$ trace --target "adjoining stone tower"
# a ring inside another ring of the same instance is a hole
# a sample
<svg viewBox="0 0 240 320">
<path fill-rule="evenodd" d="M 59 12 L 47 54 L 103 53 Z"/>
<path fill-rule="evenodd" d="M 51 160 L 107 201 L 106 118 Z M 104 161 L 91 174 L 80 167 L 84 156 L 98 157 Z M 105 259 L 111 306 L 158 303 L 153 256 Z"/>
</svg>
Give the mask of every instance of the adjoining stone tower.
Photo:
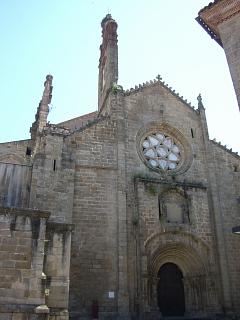
<svg viewBox="0 0 240 320">
<path fill-rule="evenodd" d="M 99 74 L 98 87 L 98 110 L 101 111 L 105 100 L 113 84 L 113 83 L 117 83 L 118 79 L 118 56 L 117 33 L 117 24 L 115 20 L 113 20 L 111 15 L 108 13 L 101 23 L 102 31 L 102 39 L 103 37 L 102 43 L 100 47 Z"/>
<path fill-rule="evenodd" d="M 239 108 L 240 110 L 240 31 L 240 0 L 215 0 L 215 1 L 199 11 L 198 17 L 196 19 L 200 24 L 210 35 L 218 44 L 222 46 L 225 52 L 229 67 L 238 102 Z"/>
</svg>

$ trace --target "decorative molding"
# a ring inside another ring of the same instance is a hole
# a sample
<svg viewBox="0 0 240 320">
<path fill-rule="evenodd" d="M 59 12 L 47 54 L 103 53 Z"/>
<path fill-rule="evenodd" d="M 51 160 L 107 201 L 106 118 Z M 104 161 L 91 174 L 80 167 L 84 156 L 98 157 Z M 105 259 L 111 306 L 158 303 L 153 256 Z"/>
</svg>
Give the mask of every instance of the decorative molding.
<svg viewBox="0 0 240 320">
<path fill-rule="evenodd" d="M 148 182 L 166 185 L 168 185 L 172 188 L 177 187 L 182 187 L 187 189 L 194 188 L 206 190 L 207 188 L 207 186 L 200 182 L 189 182 L 185 180 L 183 181 L 176 181 L 164 179 L 160 179 L 152 177 L 148 177 L 145 175 L 141 175 L 139 174 L 134 177 L 135 182 L 136 181 Z"/>
<path fill-rule="evenodd" d="M 159 76 L 158 76 L 156 81 L 156 79 L 148 81 L 145 83 L 137 85 L 135 85 L 135 88 L 131 88 L 123 91 L 124 96 L 128 96 L 135 93 L 144 91 L 145 88 L 154 87 L 160 85 L 166 89 L 179 100 L 194 111 L 198 113 L 197 109 L 195 109 L 195 107 L 191 105 L 191 102 L 190 102 L 182 96 L 175 90 L 164 81 L 161 80 L 163 79 Z"/>
</svg>

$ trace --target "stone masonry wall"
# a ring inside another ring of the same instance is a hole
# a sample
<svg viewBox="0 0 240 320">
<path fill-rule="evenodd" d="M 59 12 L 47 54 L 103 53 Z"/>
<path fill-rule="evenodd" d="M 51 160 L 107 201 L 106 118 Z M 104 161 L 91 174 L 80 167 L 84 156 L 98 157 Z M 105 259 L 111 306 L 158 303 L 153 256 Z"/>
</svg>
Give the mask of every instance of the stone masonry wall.
<svg viewBox="0 0 240 320">
<path fill-rule="evenodd" d="M 39 305 L 45 305 L 44 288 L 42 278 L 44 251 L 44 247 L 46 220 L 50 213 L 38 211 L 22 209 L 18 209 L 0 208 L 0 269 L 1 273 L 0 290 L 0 319 L 4 320 L 17 319 L 22 320 L 29 316 L 29 319 L 43 319 L 43 314 L 38 317 L 36 309 Z"/>
<path fill-rule="evenodd" d="M 240 25 L 239 12 L 238 14 L 227 20 L 223 22 L 218 26 L 220 34 L 227 60 L 231 75 L 236 94 L 237 100 L 240 109 L 240 53 L 239 55 L 240 49 L 240 40 L 239 31 Z"/>
<path fill-rule="evenodd" d="M 72 215 L 73 193 L 74 186 L 73 182 L 74 176 L 74 160 L 73 158 L 74 150 L 69 147 L 72 147 L 70 140 L 69 145 L 65 142 L 64 137 L 60 135 L 54 135 L 48 134 L 39 138 L 37 143 L 38 147 L 35 155 L 33 161 L 32 177 L 30 199 L 29 207 L 36 208 L 43 210 L 47 210 L 51 211 L 51 220 L 54 221 L 71 223 Z"/>
<path fill-rule="evenodd" d="M 134 177 L 140 176 L 155 179 L 166 179 L 170 186 L 177 182 L 185 182 L 201 184 L 207 186 L 207 177 L 205 163 L 205 153 L 203 131 L 199 113 L 175 97 L 159 84 L 157 84 L 125 97 L 124 105 L 125 111 L 126 139 L 126 161 L 127 195 L 128 243 L 128 273 L 129 279 L 131 310 L 136 312 L 141 302 L 140 284 L 136 283 L 136 269 L 140 262 L 136 260 L 136 250 L 142 251 L 143 247 L 137 248 L 135 237 L 139 237 L 136 233 L 134 225 L 136 217 L 136 208 L 140 203 L 144 204 L 144 209 L 140 211 L 145 215 L 138 218 L 146 222 L 144 217 L 148 217 L 149 224 L 139 231 L 143 239 L 145 240 L 159 228 L 159 221 L 157 221 L 157 214 L 158 210 L 157 195 L 152 197 L 144 193 L 144 199 L 141 197 L 136 199 L 136 195 L 134 187 Z M 187 140 L 190 146 L 190 151 L 187 157 L 192 157 L 192 161 L 190 166 L 187 171 L 179 175 L 174 176 L 174 180 L 170 177 L 166 177 L 149 169 L 141 160 L 139 156 L 140 147 L 138 144 L 138 137 L 151 127 L 153 122 L 156 129 L 159 124 L 166 123 L 170 128 L 174 128 L 180 132 Z M 185 231 L 195 235 L 208 243 L 213 251 L 212 223 L 209 212 L 207 193 L 205 189 L 188 189 L 189 196 L 192 198 L 192 204 L 195 210 L 191 213 L 193 226 L 187 226 Z M 216 260 L 212 250 L 212 260 Z M 138 298 L 135 294 L 140 289 Z M 204 218 L 202 215 L 202 210 L 204 210 Z"/>
<path fill-rule="evenodd" d="M 72 131 L 74 131 L 84 126 L 89 121 L 91 121 L 97 117 L 97 111 L 87 114 L 83 115 L 76 118 L 71 119 L 60 123 L 57 125 L 60 126 L 68 128 Z"/>
<path fill-rule="evenodd" d="M 71 236 L 72 225 L 51 222 L 47 224 L 47 230 L 45 251 L 44 272 L 46 276 L 46 303 L 50 310 L 50 319 L 59 319 L 63 320 L 68 319 L 69 276 L 70 262 Z"/>
<path fill-rule="evenodd" d="M 31 166 L 27 165 L 7 163 L 0 162 L 0 202 L 1 206 L 10 207 L 28 207 L 31 181 L 31 176 L 32 170 Z"/>
<path fill-rule="evenodd" d="M 232 234 L 232 227 L 240 225 L 240 216 L 239 218 L 240 206 L 239 200 L 240 194 L 240 157 L 227 152 L 215 143 L 212 143 L 212 149 L 214 160 L 214 164 L 217 183 L 217 195 L 221 210 L 218 213 L 222 221 L 222 232 L 224 239 L 224 245 L 226 249 L 226 258 L 228 269 L 228 274 L 230 278 L 230 286 L 232 305 L 232 309 L 235 311 L 240 312 L 240 307 L 239 303 L 240 299 L 240 278 L 239 257 L 238 253 L 240 250 L 240 238 L 236 235 Z M 224 275 L 225 278 L 228 275 Z"/>
<path fill-rule="evenodd" d="M 21 141 L 17 141 L 2 143 L 0 143 L 0 162 L 16 164 L 29 164 L 29 158 L 26 154 L 27 147 L 31 144 L 31 140 L 19 140 Z"/>
<path fill-rule="evenodd" d="M 212 285 L 201 289 L 202 297 L 199 293 L 199 288 L 193 286 L 193 280 L 191 287 L 185 289 L 186 298 L 189 294 L 189 290 L 193 290 L 186 304 L 186 311 L 189 315 L 192 311 L 202 314 L 210 312 L 215 313 L 219 311 L 217 292 L 217 282 L 215 282 L 213 276 L 216 272 L 216 262 L 214 254 L 214 235 L 212 228 L 208 205 L 207 190 L 200 187 L 185 186 L 185 194 L 188 198 L 189 209 L 188 210 L 185 223 L 173 223 L 169 222 L 165 219 L 161 220 L 159 209 L 159 199 L 161 202 L 161 193 L 170 188 L 174 191 L 181 192 L 181 187 L 174 186 L 174 183 L 164 184 L 159 181 L 150 181 L 139 178 L 136 183 L 138 208 L 138 219 L 139 245 L 141 253 L 141 266 L 138 272 L 142 275 L 140 284 L 142 288 L 141 304 L 145 304 L 148 299 L 147 293 L 150 289 L 144 283 L 144 277 L 148 277 L 148 281 L 151 281 L 151 277 L 156 277 L 159 269 L 161 265 L 167 262 L 172 262 L 177 264 L 181 269 L 185 278 L 191 279 L 194 276 L 210 277 Z M 151 308 L 144 309 L 148 311 L 155 308 L 154 301 L 149 301 Z M 194 304 L 192 296 L 198 296 Z M 151 295 L 155 294 L 153 288 Z M 197 265 L 192 261 L 197 260 Z M 161 258 L 156 258 L 158 254 Z M 205 299 L 207 295 L 209 299 Z"/>
<path fill-rule="evenodd" d="M 30 148 L 31 140 L 20 140 L 22 141 L 17 141 L 2 143 L 0 145 L 0 203 L 2 206 L 21 207 L 28 207 L 29 203 L 29 198 L 31 179 L 31 154 L 27 155 L 27 148 Z"/>
<path fill-rule="evenodd" d="M 73 217 L 74 230 L 72 244 L 71 271 L 70 281 L 71 285 L 70 292 L 70 307 L 72 319 L 78 319 L 79 316 L 91 319 L 93 299 L 98 301 L 100 315 L 113 315 L 117 310 L 117 298 L 118 272 L 117 268 L 118 258 L 118 249 L 117 244 L 118 240 L 117 217 L 117 182 L 116 171 L 117 167 L 116 152 L 116 127 L 114 123 L 111 119 L 106 119 L 86 129 L 81 133 L 75 133 L 76 151 L 75 186 Z M 109 292 L 112 292 L 113 297 L 109 296 Z"/>
</svg>

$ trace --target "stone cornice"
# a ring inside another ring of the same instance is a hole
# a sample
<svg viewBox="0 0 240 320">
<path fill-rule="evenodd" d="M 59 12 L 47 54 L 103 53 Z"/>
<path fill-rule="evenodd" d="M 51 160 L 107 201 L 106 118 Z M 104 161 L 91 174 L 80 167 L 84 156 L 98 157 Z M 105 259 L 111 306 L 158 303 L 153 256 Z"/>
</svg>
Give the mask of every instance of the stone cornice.
<svg viewBox="0 0 240 320">
<path fill-rule="evenodd" d="M 135 182 L 140 181 L 144 183 L 145 182 L 155 183 L 159 184 L 168 185 L 172 187 L 182 187 L 188 189 L 189 189 L 193 188 L 206 190 L 207 189 L 207 185 L 205 185 L 201 182 L 195 182 L 181 181 L 169 180 L 159 178 L 155 178 L 151 176 L 148 177 L 140 174 L 134 177 L 134 180 Z"/>
<path fill-rule="evenodd" d="M 211 37 L 215 40 L 222 46 L 221 39 L 219 32 L 218 26 L 223 22 L 231 18 L 240 12 L 240 0 L 217 0 L 200 10 L 196 19 L 205 30 L 209 33 Z"/>
<path fill-rule="evenodd" d="M 31 312 L 33 313 L 35 309 L 38 305 L 39 304 L 26 304 L 26 299 L 25 297 L 24 303 L 19 304 L 17 303 L 10 303 L 12 302 L 5 303 L 1 302 L 0 305 L 0 313 L 13 313 L 11 312 L 20 313 L 27 313 Z"/>
<path fill-rule="evenodd" d="M 46 211 L 39 210 L 33 209 L 14 208 L 12 207 L 0 207 L 0 215 L 19 215 L 32 217 L 37 218 L 44 218 L 48 219 L 50 215 L 50 212 Z"/>
<path fill-rule="evenodd" d="M 48 222 L 47 225 L 47 232 L 51 233 L 53 230 L 53 232 L 64 233 L 69 231 L 73 231 L 74 227 L 74 225 L 73 224 L 65 223 L 52 222 Z"/>
</svg>

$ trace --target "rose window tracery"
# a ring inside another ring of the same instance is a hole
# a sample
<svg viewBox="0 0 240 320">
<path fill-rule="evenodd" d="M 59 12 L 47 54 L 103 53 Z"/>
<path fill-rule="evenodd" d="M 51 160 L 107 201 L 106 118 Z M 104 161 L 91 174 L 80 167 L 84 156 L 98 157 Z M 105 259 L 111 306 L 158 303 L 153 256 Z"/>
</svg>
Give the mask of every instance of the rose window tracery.
<svg viewBox="0 0 240 320">
<path fill-rule="evenodd" d="M 173 139 L 165 134 L 159 132 L 157 133 L 151 134 L 146 137 L 142 143 L 142 149 L 145 159 L 151 167 L 155 168 L 159 168 L 166 171 L 168 170 L 172 170 L 176 169 L 181 159 L 180 148 Z"/>
</svg>

